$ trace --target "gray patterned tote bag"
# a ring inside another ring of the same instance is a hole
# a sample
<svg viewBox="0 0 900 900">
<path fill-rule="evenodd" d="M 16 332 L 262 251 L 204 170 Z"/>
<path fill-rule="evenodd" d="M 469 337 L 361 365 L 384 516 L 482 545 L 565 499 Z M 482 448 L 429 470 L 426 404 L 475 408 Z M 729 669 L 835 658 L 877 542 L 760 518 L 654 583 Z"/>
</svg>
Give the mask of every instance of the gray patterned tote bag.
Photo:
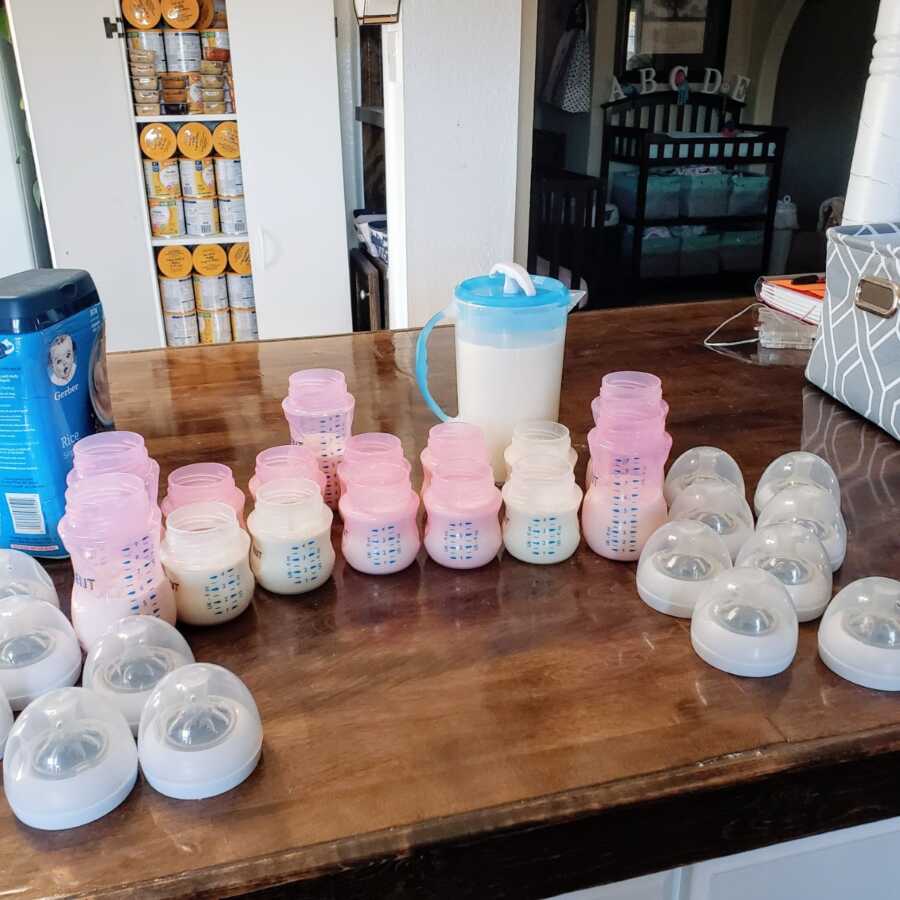
<svg viewBox="0 0 900 900">
<path fill-rule="evenodd" d="M 827 284 L 822 320 L 806 373 L 808 379 L 844 404 L 881 427 L 895 438 L 900 439 L 900 285 L 900 223 L 834 227 L 828 231 Z"/>
</svg>

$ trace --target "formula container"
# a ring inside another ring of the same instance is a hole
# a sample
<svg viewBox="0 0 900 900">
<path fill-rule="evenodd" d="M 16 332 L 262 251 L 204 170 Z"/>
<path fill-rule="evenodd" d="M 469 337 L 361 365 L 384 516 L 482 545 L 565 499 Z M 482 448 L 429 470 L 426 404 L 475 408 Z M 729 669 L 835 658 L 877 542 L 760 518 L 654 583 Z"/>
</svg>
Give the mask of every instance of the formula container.
<svg viewBox="0 0 900 900">
<path fill-rule="evenodd" d="M 227 29 L 210 29 L 202 32 L 201 36 L 202 54 L 204 59 L 216 61 L 228 61 L 230 58 L 230 46 L 229 33 Z"/>
<path fill-rule="evenodd" d="M 179 129 L 177 136 L 177 145 L 184 157 L 194 160 L 201 160 L 209 157 L 213 147 L 212 134 L 208 128 L 202 122 L 188 122 Z"/>
<path fill-rule="evenodd" d="M 152 29 L 150 30 L 126 30 L 125 38 L 130 60 L 135 61 L 134 50 L 140 50 L 151 51 L 155 72 L 167 72 L 167 63 L 162 30 Z"/>
<path fill-rule="evenodd" d="M 356 570 L 371 575 L 389 574 L 401 571 L 413 563 L 421 545 L 416 517 L 419 504 L 419 497 L 411 488 L 409 470 L 399 462 L 354 465 L 347 473 L 347 490 L 340 498 L 339 507 L 344 523 L 342 550 L 346 562 Z"/>
<path fill-rule="evenodd" d="M 239 135 L 237 123 L 229 121 L 218 124 L 213 132 L 213 144 L 215 151 L 219 156 L 227 158 L 240 158 L 240 152 Z"/>
<path fill-rule="evenodd" d="M 230 316 L 233 341 L 239 342 L 259 340 L 256 310 L 252 307 L 249 308 L 242 308 L 230 309 Z"/>
<path fill-rule="evenodd" d="M 228 300 L 225 276 L 221 274 L 212 276 L 193 274 L 193 291 L 198 311 L 228 311 Z"/>
<path fill-rule="evenodd" d="M 257 492 L 255 508 L 248 518 L 248 529 L 252 537 L 251 567 L 260 585 L 273 593 L 290 595 L 306 593 L 319 587 L 331 577 L 336 557 L 331 541 L 332 511 L 325 505 L 318 486 L 313 480 L 292 478 L 272 481 L 262 485 Z"/>
<path fill-rule="evenodd" d="M 217 200 L 213 197 L 198 197 L 196 198 L 185 198 L 183 202 L 186 228 L 186 234 L 193 236 L 208 236 L 219 232 L 219 216 Z"/>
<path fill-rule="evenodd" d="M 201 344 L 211 344 L 230 343 L 233 338 L 229 312 L 227 309 L 211 311 L 207 310 L 198 310 L 197 317 Z"/>
<path fill-rule="evenodd" d="M 152 236 L 160 237 L 176 237 L 185 234 L 185 224 L 183 203 L 180 198 L 149 198 L 148 203 Z"/>
<path fill-rule="evenodd" d="M 162 277 L 158 278 L 161 301 L 164 313 L 179 315 L 186 315 L 195 313 L 195 299 L 193 283 L 191 276 L 180 278 L 170 278 Z"/>
<path fill-rule="evenodd" d="M 200 16 L 200 9 L 198 0 L 161 0 L 160 4 L 162 17 L 171 28 L 182 30 L 193 28 L 197 23 Z"/>
<path fill-rule="evenodd" d="M 457 569 L 473 569 L 487 564 L 495 558 L 503 542 L 498 514 L 501 504 L 501 494 L 495 485 L 491 466 L 485 461 L 469 459 L 456 459 L 438 464 L 423 498 L 427 516 L 424 544 L 430 558 L 442 566 Z"/>
<path fill-rule="evenodd" d="M 215 11 L 212 0 L 198 0 L 199 4 L 199 14 L 196 26 L 198 30 L 202 31 L 212 27 L 215 16 Z"/>
<path fill-rule="evenodd" d="M 255 301 L 253 279 L 252 274 L 240 274 L 229 270 L 226 274 L 226 282 L 229 306 L 233 309 L 255 309 Z"/>
<path fill-rule="evenodd" d="M 436 466 L 443 462 L 458 459 L 468 459 L 489 462 L 490 458 L 482 429 L 479 426 L 457 420 L 433 425 L 429 431 L 427 444 L 420 456 L 423 471 L 422 494 L 427 490 Z"/>
<path fill-rule="evenodd" d="M 216 192 L 215 171 L 212 157 L 208 157 L 200 159 L 180 158 L 178 164 L 183 195 L 186 198 L 215 198 Z"/>
<path fill-rule="evenodd" d="M 141 131 L 139 137 L 139 144 L 144 155 L 151 159 L 160 161 L 168 159 L 173 156 L 177 148 L 177 139 L 174 131 L 167 125 L 163 123 L 149 123 Z"/>
<path fill-rule="evenodd" d="M 166 30 L 164 34 L 166 59 L 168 71 L 173 72 L 186 73 L 199 71 L 202 54 L 200 35 L 195 31 Z"/>
<path fill-rule="evenodd" d="M 66 479 L 69 487 L 85 479 L 104 474 L 117 473 L 136 475 L 143 481 L 152 508 L 157 507 L 160 468 L 158 462 L 149 456 L 143 437 L 138 433 L 122 431 L 107 431 L 85 437 L 76 443 L 73 449 L 73 466 Z"/>
<path fill-rule="evenodd" d="M 215 177 L 217 190 L 220 197 L 241 197 L 244 193 L 241 159 L 237 158 L 233 159 L 222 157 L 214 157 Z"/>
<path fill-rule="evenodd" d="M 181 187 L 178 166 L 174 159 L 170 159 L 161 161 L 148 159 L 143 159 L 143 165 L 148 198 L 177 198 L 181 196 Z"/>
<path fill-rule="evenodd" d="M 224 250 L 219 244 L 206 244 L 197 246 L 194 250 L 192 256 L 193 267 L 198 274 L 206 276 L 220 275 L 226 270 L 227 258 Z"/>
<path fill-rule="evenodd" d="M 247 228 L 244 197 L 221 197 L 219 201 L 219 210 L 222 233 L 228 235 L 239 235 L 247 233 Z"/>
<path fill-rule="evenodd" d="M 145 30 L 153 28 L 158 25 L 161 17 L 160 4 L 154 0 L 122 0 L 122 15 L 128 23 L 138 29 Z"/>
<path fill-rule="evenodd" d="M 167 515 L 165 536 L 161 548 L 161 556 L 165 571 L 172 584 L 179 621 L 194 625 L 212 625 L 227 622 L 241 614 L 249 605 L 253 596 L 255 581 L 249 562 L 250 537 L 239 523 L 234 510 L 224 502 L 194 502 L 179 508 Z"/>
<path fill-rule="evenodd" d="M 197 315 L 192 312 L 183 314 L 169 313 L 164 313 L 164 324 L 168 347 L 194 346 L 200 343 Z"/>
<path fill-rule="evenodd" d="M 0 411 L 4 425 L 0 432 L 0 546 L 39 556 L 66 557 L 56 526 L 64 512 L 65 477 L 72 464 L 73 445 L 82 437 L 114 425 L 107 381 L 103 311 L 93 281 L 85 271 L 57 269 L 30 271 L 0 279 L 0 384 Z"/>
<path fill-rule="evenodd" d="M 505 508 L 503 527 L 503 539 L 507 550 L 515 557 L 524 562 L 539 564 L 554 564 L 568 559 L 576 550 L 580 541 L 578 511 L 582 498 L 582 491 L 575 482 L 574 474 L 568 460 L 557 455 L 527 455 L 517 461 L 502 491 Z"/>
<path fill-rule="evenodd" d="M 160 515 L 157 507 L 150 502 L 144 480 L 135 474 L 107 473 L 87 477 L 74 482 L 66 493 L 66 513 L 59 526 L 60 535 L 71 556 L 75 574 L 71 605 L 72 622 L 82 645 L 88 650 L 109 627 L 128 615 L 153 615 L 175 624 L 175 609 L 171 588 L 162 571 L 159 560 Z"/>
<path fill-rule="evenodd" d="M 248 275 L 252 273 L 249 243 L 245 242 L 239 242 L 231 245 L 228 254 L 228 262 L 231 268 L 235 273 L 243 275 Z"/>
<path fill-rule="evenodd" d="M 510 442 L 515 425 L 526 420 L 557 420 L 567 315 L 572 303 L 568 289 L 556 279 L 528 275 L 520 265 L 503 264 L 494 266 L 490 275 L 468 279 L 457 286 L 452 304 L 431 318 L 419 336 L 416 351 L 416 377 L 427 406 L 443 421 L 450 419 L 432 398 L 427 381 L 427 340 L 433 328 L 445 317 L 456 323 L 456 358 L 459 419 L 479 425 L 484 432 L 497 482 L 505 477 L 504 451 Z"/>
<path fill-rule="evenodd" d="M 245 498 L 243 493 L 236 485 L 232 471 L 228 466 L 218 463 L 197 463 L 180 467 L 171 472 L 167 480 L 167 494 L 161 505 L 162 514 L 168 517 L 181 506 L 204 502 L 221 502 L 231 507 L 236 515 L 239 523 L 243 528 Z"/>
</svg>

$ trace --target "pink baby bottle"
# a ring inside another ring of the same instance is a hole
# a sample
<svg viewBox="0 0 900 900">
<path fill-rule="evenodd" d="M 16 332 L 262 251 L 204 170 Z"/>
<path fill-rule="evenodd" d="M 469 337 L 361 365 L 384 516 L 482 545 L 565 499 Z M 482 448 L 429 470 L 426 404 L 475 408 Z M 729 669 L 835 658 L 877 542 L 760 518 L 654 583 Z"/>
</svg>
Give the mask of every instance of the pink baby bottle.
<svg viewBox="0 0 900 900">
<path fill-rule="evenodd" d="M 397 462 L 381 463 L 355 464 L 345 469 L 346 491 L 340 498 L 339 508 L 344 524 L 342 551 L 347 562 L 355 569 L 366 574 L 390 574 L 407 568 L 415 559 L 421 544 L 416 517 L 420 500 L 412 488 L 408 468 Z"/>
<path fill-rule="evenodd" d="M 159 556 L 160 532 L 160 514 L 158 508 L 150 503 L 143 480 L 132 474 L 107 473 L 78 480 L 66 491 L 66 511 L 59 527 L 63 542 L 70 555 L 75 575 L 71 604 L 72 622 L 82 644 L 87 650 L 118 620 L 129 615 L 147 615 L 159 617 L 171 624 L 175 623 L 175 605 L 171 587 L 163 572 Z"/>
<path fill-rule="evenodd" d="M 422 492 L 428 488 L 435 468 L 440 462 L 457 459 L 469 459 L 490 462 L 490 456 L 482 429 L 476 425 L 460 421 L 450 421 L 437 424 L 430 429 L 427 444 L 420 456 L 423 472 Z"/>
<path fill-rule="evenodd" d="M 502 500 L 500 491 L 494 484 L 493 469 L 486 460 L 459 458 L 441 462 L 435 467 L 428 488 L 422 493 L 427 516 L 424 544 L 429 556 L 436 562 L 449 568 L 470 569 L 485 565 L 495 558 L 502 544 L 502 533 L 498 514 Z"/>
<path fill-rule="evenodd" d="M 264 484 L 277 480 L 292 479 L 310 479 L 319 486 L 320 491 L 324 493 L 326 482 L 325 476 L 319 467 L 318 460 L 308 447 L 292 444 L 269 448 L 259 453 L 256 458 L 255 474 L 251 477 L 248 487 L 251 495 L 255 500 L 259 488 Z"/>
<path fill-rule="evenodd" d="M 164 516 L 185 505 L 204 502 L 222 502 L 234 509 L 240 525 L 244 528 L 244 515 L 245 495 L 236 485 L 232 471 L 228 466 L 218 463 L 196 463 L 177 468 L 169 474 L 167 482 L 167 494 L 161 505 L 161 511 Z"/>
<path fill-rule="evenodd" d="M 343 458 L 337 469 L 337 475 L 341 492 L 345 492 L 346 484 L 343 475 L 347 468 L 357 463 L 396 462 L 406 466 L 407 470 L 411 472 L 411 467 L 404 454 L 401 440 L 397 436 L 387 433 L 372 432 L 353 435 L 348 438 Z"/>
<path fill-rule="evenodd" d="M 73 467 L 67 475 L 67 485 L 71 486 L 78 480 L 101 474 L 112 473 L 132 474 L 142 478 L 151 504 L 157 505 L 160 468 L 157 461 L 149 457 L 144 439 L 140 434 L 124 431 L 110 431 L 90 435 L 76 442 L 73 448 Z"/>
<path fill-rule="evenodd" d="M 667 508 L 663 494 L 664 468 L 673 441 L 664 429 L 669 406 L 662 399 L 661 381 L 655 375 L 638 372 L 618 372 L 605 375 L 600 394 L 592 403 L 596 427 L 587 435 L 591 456 L 589 486 L 582 510 L 582 531 L 589 546 L 600 555 L 613 560 L 636 560 L 650 535 L 667 520 Z"/>
<path fill-rule="evenodd" d="M 341 371 L 326 369 L 309 369 L 296 372 L 289 378 L 289 393 L 282 405 L 290 430 L 292 442 L 308 447 L 317 458 L 321 469 L 326 478 L 324 497 L 327 504 L 333 508 L 338 504 L 339 488 L 336 469 L 344 455 L 346 444 L 351 432 L 355 401 L 347 388 L 345 377 Z"/>
</svg>

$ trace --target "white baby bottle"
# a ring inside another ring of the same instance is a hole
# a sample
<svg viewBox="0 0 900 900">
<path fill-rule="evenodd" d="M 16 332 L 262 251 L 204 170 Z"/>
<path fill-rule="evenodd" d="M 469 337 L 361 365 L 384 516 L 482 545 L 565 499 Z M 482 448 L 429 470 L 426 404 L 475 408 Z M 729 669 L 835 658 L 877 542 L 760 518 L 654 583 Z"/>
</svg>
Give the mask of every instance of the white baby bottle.
<svg viewBox="0 0 900 900">
<path fill-rule="evenodd" d="M 213 501 L 186 505 L 172 511 L 167 517 L 165 535 L 161 549 L 162 562 L 174 590 L 179 620 L 192 625 L 212 625 L 227 622 L 241 614 L 252 601 L 255 582 L 249 562 L 250 536 L 239 524 L 235 510 L 225 503 Z"/>
<path fill-rule="evenodd" d="M 331 541 L 332 512 L 326 505 L 317 484 L 310 479 L 290 478 L 266 482 L 257 489 L 255 507 L 248 519 L 248 529 L 252 537 L 251 566 L 259 584 L 273 593 L 289 595 L 306 593 L 324 584 L 332 574 L 336 556 Z"/>
</svg>

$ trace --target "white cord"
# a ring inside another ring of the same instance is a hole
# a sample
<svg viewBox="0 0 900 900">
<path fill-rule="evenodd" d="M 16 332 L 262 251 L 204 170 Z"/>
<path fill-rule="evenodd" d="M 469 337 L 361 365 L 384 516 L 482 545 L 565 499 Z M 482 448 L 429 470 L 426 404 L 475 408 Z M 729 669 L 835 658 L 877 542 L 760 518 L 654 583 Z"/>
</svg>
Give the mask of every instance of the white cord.
<svg viewBox="0 0 900 900">
<path fill-rule="evenodd" d="M 764 306 L 764 304 L 758 303 L 753 303 L 744 309 L 728 318 L 715 328 L 705 339 L 703 343 L 705 347 L 710 349 L 723 348 L 758 343 L 758 336 L 753 338 L 734 341 L 722 342 L 714 342 L 713 339 L 719 332 L 729 324 L 755 308 Z"/>
</svg>

